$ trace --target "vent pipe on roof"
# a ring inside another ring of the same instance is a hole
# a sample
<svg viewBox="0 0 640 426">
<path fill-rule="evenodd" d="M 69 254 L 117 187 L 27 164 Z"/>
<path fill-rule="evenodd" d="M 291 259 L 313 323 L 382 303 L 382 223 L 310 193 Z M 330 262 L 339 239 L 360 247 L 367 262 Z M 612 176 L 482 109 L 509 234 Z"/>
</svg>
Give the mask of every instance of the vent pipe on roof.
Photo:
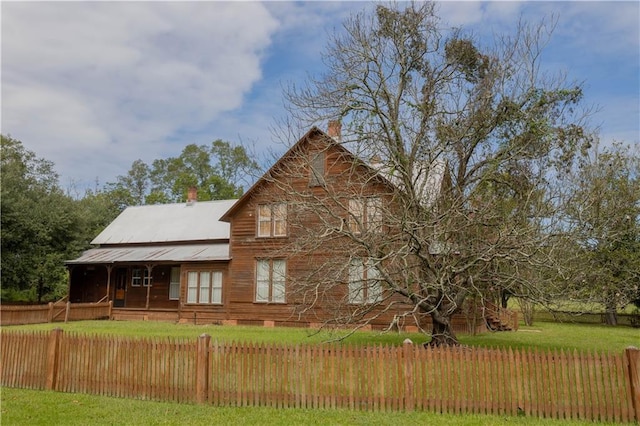
<svg viewBox="0 0 640 426">
<path fill-rule="evenodd" d="M 341 122 L 338 120 L 330 120 L 328 124 L 328 135 L 333 138 L 336 142 L 341 142 Z"/>
<path fill-rule="evenodd" d="M 194 186 L 192 186 L 188 188 L 187 200 L 187 204 L 190 205 L 194 204 L 197 200 L 197 188 Z"/>
</svg>

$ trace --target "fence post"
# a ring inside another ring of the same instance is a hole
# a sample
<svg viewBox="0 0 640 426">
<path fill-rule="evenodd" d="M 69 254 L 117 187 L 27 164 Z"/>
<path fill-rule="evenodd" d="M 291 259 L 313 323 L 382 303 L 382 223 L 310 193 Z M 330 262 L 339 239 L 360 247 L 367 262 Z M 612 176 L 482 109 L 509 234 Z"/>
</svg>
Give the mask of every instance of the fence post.
<svg viewBox="0 0 640 426">
<path fill-rule="evenodd" d="M 196 368 L 196 401 L 199 403 L 204 403 L 207 399 L 209 383 L 209 350 L 211 339 L 211 335 L 203 334 L 198 337 L 197 345 Z"/>
<path fill-rule="evenodd" d="M 68 300 L 66 304 L 65 321 L 63 322 L 67 323 L 69 318 L 71 307 L 71 302 L 69 301 Z"/>
<path fill-rule="evenodd" d="M 406 339 L 403 343 L 403 351 L 405 370 L 404 368 L 405 392 L 404 402 L 405 406 L 405 410 L 409 410 L 413 411 L 415 409 L 414 398 L 413 375 L 414 377 L 413 359 L 412 354 L 414 351 L 413 343 L 410 339 Z"/>
<path fill-rule="evenodd" d="M 113 301 L 111 300 L 110 299 L 109 304 L 108 319 L 111 320 L 112 318 Z"/>
<path fill-rule="evenodd" d="M 56 385 L 57 383 L 59 350 L 60 344 L 60 338 L 63 331 L 60 328 L 52 329 L 49 337 L 47 355 L 46 390 L 55 390 Z"/>
<path fill-rule="evenodd" d="M 53 312 L 54 306 L 53 302 L 49 302 L 48 305 L 48 311 L 47 322 L 50 323 L 53 321 Z"/>
<path fill-rule="evenodd" d="M 629 367 L 628 375 L 631 389 L 632 407 L 634 411 L 636 421 L 640 422 L 640 349 L 632 346 L 625 349 L 625 352 Z"/>
</svg>

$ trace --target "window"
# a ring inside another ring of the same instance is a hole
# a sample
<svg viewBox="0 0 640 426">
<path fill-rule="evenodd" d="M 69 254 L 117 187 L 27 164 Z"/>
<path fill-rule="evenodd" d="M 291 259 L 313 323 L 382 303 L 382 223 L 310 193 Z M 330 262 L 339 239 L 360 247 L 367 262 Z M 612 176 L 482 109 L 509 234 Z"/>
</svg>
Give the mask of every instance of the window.
<svg viewBox="0 0 640 426">
<path fill-rule="evenodd" d="M 148 268 L 134 268 L 132 271 L 132 276 L 131 287 L 139 287 L 142 285 L 146 287 L 151 286 L 152 282 L 152 276 L 150 276 Z"/>
<path fill-rule="evenodd" d="M 382 291 L 379 272 L 371 258 L 365 261 L 359 258 L 355 258 L 350 261 L 349 270 L 348 295 L 348 302 L 351 304 L 369 304 L 379 301 L 382 295 Z"/>
<path fill-rule="evenodd" d="M 266 302 L 285 303 L 285 287 L 286 265 L 286 260 L 280 259 L 266 259 L 257 261 L 256 270 L 256 285 L 255 302 Z"/>
<path fill-rule="evenodd" d="M 258 205 L 258 237 L 277 237 L 286 236 L 287 232 L 287 223 L 286 219 L 287 211 L 287 207 L 285 203 L 278 203 L 274 204 Z"/>
<path fill-rule="evenodd" d="M 352 199 L 349 200 L 349 207 L 348 224 L 350 232 L 361 233 L 362 231 L 369 230 L 376 232 L 381 232 L 383 223 L 382 216 L 382 201 L 380 197 L 366 197 L 368 198 Z"/>
<path fill-rule="evenodd" d="M 222 304 L 222 272 L 218 271 L 189 271 L 187 274 L 187 303 L 210 304 Z"/>
<path fill-rule="evenodd" d="M 311 153 L 309 161 L 310 165 L 310 175 L 309 186 L 324 186 L 325 164 L 325 151 Z"/>
<path fill-rule="evenodd" d="M 180 296 L 180 267 L 172 267 L 171 270 L 169 288 L 169 300 L 179 300 Z"/>
</svg>

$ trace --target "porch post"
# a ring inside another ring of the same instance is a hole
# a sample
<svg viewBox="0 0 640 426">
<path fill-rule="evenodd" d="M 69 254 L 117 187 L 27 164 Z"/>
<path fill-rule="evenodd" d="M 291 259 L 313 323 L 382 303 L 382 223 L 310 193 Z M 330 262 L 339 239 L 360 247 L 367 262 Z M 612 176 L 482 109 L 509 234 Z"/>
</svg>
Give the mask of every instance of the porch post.
<svg viewBox="0 0 640 426">
<path fill-rule="evenodd" d="M 72 282 L 72 277 L 73 271 L 76 265 L 69 265 L 67 266 L 68 276 L 68 282 L 67 297 L 67 301 L 70 301 L 70 294 Z"/>
<path fill-rule="evenodd" d="M 146 292 L 146 302 L 145 309 L 149 309 L 150 291 L 150 290 L 152 283 L 151 279 L 152 275 L 153 265 L 148 264 L 144 266 L 146 266 L 148 274 L 148 280 L 149 280 L 146 287 L 147 291 Z M 143 285 L 144 283 L 144 276 L 143 278 Z"/>
<path fill-rule="evenodd" d="M 106 265 L 107 271 L 107 281 L 106 296 L 106 300 L 109 301 L 110 299 L 110 290 L 111 278 L 111 274 L 113 267 L 113 265 Z"/>
</svg>

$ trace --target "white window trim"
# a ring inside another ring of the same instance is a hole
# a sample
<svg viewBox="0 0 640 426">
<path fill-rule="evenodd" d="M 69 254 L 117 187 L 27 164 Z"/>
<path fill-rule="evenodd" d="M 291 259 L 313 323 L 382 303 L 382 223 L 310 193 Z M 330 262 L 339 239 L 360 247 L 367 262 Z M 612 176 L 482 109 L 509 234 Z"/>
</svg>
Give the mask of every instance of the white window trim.
<svg viewBox="0 0 640 426">
<path fill-rule="evenodd" d="M 380 301 L 382 296 L 382 289 L 379 277 L 380 274 L 372 259 L 354 258 L 350 260 L 348 275 L 348 303 L 354 305 L 372 304 Z"/>
<path fill-rule="evenodd" d="M 180 300 L 180 267 L 171 267 L 170 272 L 169 279 L 170 277 L 169 286 L 169 300 Z"/>
<path fill-rule="evenodd" d="M 286 304 L 286 282 L 287 264 L 286 259 L 256 259 L 256 276 L 254 298 L 254 303 L 267 303 Z"/>
<path fill-rule="evenodd" d="M 187 280 L 187 286 L 186 303 L 192 305 L 223 305 L 223 275 L 222 271 L 214 270 L 191 270 L 186 272 Z"/>
<path fill-rule="evenodd" d="M 377 196 L 353 198 L 348 200 L 348 227 L 351 232 L 355 234 L 360 234 L 367 231 L 382 232 L 383 219 L 382 216 L 382 198 Z"/>
<path fill-rule="evenodd" d="M 132 271 L 131 283 L 131 287 L 148 287 L 152 286 L 153 277 L 150 273 L 148 268 L 144 267 L 140 268 L 133 268 Z M 141 275 L 137 275 L 136 271 L 139 271 Z"/>
<path fill-rule="evenodd" d="M 260 238 L 287 237 L 287 207 L 286 203 L 274 203 L 272 204 L 262 204 L 258 206 L 257 213 L 257 226 L 256 235 Z M 263 223 L 268 225 L 268 232 L 263 232 Z"/>
</svg>

